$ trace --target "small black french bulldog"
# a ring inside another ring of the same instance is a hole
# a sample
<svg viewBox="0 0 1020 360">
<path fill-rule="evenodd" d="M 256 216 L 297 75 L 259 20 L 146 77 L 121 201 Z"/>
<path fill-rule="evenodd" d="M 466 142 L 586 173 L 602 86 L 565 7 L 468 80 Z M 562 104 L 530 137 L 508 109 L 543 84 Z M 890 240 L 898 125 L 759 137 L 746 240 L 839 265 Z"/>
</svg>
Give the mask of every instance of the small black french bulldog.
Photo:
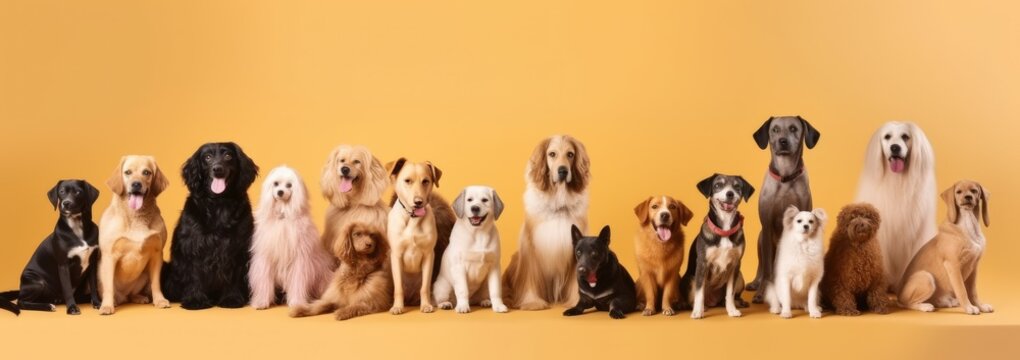
<svg viewBox="0 0 1020 360">
<path fill-rule="evenodd" d="M 583 314 L 587 309 L 594 307 L 599 311 L 608 311 L 613 319 L 624 319 L 625 315 L 636 309 L 636 290 L 634 280 L 625 268 L 619 263 L 616 254 L 609 249 L 610 239 L 610 226 L 603 227 L 598 237 L 585 237 L 575 224 L 571 230 L 576 262 L 580 297 L 577 304 L 563 313 L 564 316 L 574 316 Z"/>
</svg>

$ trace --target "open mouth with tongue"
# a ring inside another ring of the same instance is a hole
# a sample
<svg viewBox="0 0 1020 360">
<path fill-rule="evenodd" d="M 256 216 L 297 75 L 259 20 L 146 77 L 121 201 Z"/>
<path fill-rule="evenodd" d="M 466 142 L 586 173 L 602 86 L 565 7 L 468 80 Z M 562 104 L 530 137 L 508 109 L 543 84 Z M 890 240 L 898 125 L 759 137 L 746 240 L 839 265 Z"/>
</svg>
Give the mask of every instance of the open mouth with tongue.
<svg viewBox="0 0 1020 360">
<path fill-rule="evenodd" d="M 590 287 L 594 288 L 597 284 L 598 279 L 597 278 L 597 273 L 594 271 L 589 271 L 586 276 L 586 280 Z"/>
<path fill-rule="evenodd" d="M 726 212 L 731 212 L 735 210 L 736 206 L 736 202 L 735 202 L 718 201 L 719 207 L 722 210 Z"/>
<path fill-rule="evenodd" d="M 144 200 L 144 194 L 140 192 L 130 192 L 128 198 L 128 207 L 132 210 L 137 211 L 142 207 Z"/>
<path fill-rule="evenodd" d="M 484 221 L 487 217 L 487 214 L 483 216 L 473 216 L 468 218 L 469 221 L 472 226 L 480 226 Z"/>
<path fill-rule="evenodd" d="M 889 166 L 891 171 L 895 173 L 902 173 L 905 168 L 905 160 L 902 156 L 894 155 L 889 157 Z"/>
<path fill-rule="evenodd" d="M 425 215 L 426 213 L 426 209 L 423 205 L 422 207 L 414 207 L 412 210 L 412 216 L 415 217 L 421 217 Z"/>
<path fill-rule="evenodd" d="M 347 193 L 353 190 L 353 181 L 356 179 L 346 176 L 341 176 L 340 180 L 339 189 L 341 193 Z"/>
<path fill-rule="evenodd" d="M 225 178 L 218 178 L 214 177 L 211 183 L 210 187 L 211 191 L 215 194 L 220 194 L 224 192 L 226 188 L 226 182 Z"/>
<path fill-rule="evenodd" d="M 670 240 L 672 236 L 671 230 L 668 226 L 664 225 L 658 225 L 655 229 L 658 238 L 661 242 L 665 242 Z"/>
</svg>

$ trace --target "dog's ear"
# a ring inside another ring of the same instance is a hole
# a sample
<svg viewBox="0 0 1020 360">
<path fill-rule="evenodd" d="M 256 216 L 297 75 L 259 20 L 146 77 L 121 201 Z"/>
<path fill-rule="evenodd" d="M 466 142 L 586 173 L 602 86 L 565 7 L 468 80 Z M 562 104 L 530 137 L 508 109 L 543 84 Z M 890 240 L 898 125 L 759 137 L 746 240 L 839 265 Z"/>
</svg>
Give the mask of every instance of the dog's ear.
<svg viewBox="0 0 1020 360">
<path fill-rule="evenodd" d="M 741 183 L 743 191 L 742 192 L 744 202 L 748 202 L 750 198 L 755 192 L 755 188 L 741 176 L 736 176 Z"/>
<path fill-rule="evenodd" d="M 714 179 L 720 174 L 716 173 L 709 177 L 702 180 L 697 184 L 697 188 L 701 194 L 707 198 L 711 197 Z"/>
<path fill-rule="evenodd" d="M 339 185 L 339 176 L 337 173 L 337 158 L 340 151 L 340 147 L 337 147 L 331 152 L 327 161 L 323 168 L 320 180 L 320 185 L 323 197 L 332 201 L 337 192 Z M 385 175 L 381 177 L 385 180 Z"/>
<path fill-rule="evenodd" d="M 379 194 L 371 196 L 381 197 L 381 194 L 385 191 L 388 184 L 388 180 L 386 174 L 386 169 L 376 157 L 366 150 L 364 151 L 370 160 L 369 170 L 362 175 L 367 177 L 364 181 L 365 185 L 369 185 L 373 188 L 365 190 L 370 194 Z"/>
<path fill-rule="evenodd" d="M 91 209 L 92 205 L 97 201 L 100 194 L 100 191 L 94 186 L 86 181 L 80 180 L 86 190 L 87 198 L 87 209 Z"/>
<path fill-rule="evenodd" d="M 978 186 L 981 192 L 981 213 L 984 223 L 986 227 L 990 226 L 989 214 L 988 207 L 988 199 L 990 194 L 987 191 L 983 186 L 979 184 Z"/>
<path fill-rule="evenodd" d="M 572 246 L 575 248 L 577 247 L 578 243 L 584 236 L 580 229 L 578 228 L 576 224 L 572 224 L 571 231 L 572 242 Z"/>
<path fill-rule="evenodd" d="M 767 148 L 769 144 L 769 140 L 770 136 L 769 131 L 771 122 L 775 117 L 769 117 L 762 125 L 753 135 L 753 137 L 757 144 L 759 148 L 763 150 Z"/>
<path fill-rule="evenodd" d="M 48 199 L 54 208 L 54 210 L 57 210 L 59 197 L 58 198 L 58 194 L 59 188 L 62 182 L 62 180 L 56 183 L 47 193 Z"/>
<path fill-rule="evenodd" d="M 804 138 L 805 144 L 808 149 L 813 149 L 816 145 L 820 138 L 820 132 L 815 129 L 812 125 L 800 116 L 798 115 L 797 117 L 801 122 L 805 130 L 804 133 Z"/>
<path fill-rule="evenodd" d="M 495 190 L 492 190 L 493 206 L 494 216 L 494 220 L 498 220 L 503 212 L 505 205 L 501 198 Z"/>
<path fill-rule="evenodd" d="M 333 246 L 334 255 L 343 262 L 350 262 L 354 254 L 353 233 L 354 228 L 353 224 L 346 224 L 341 231 L 342 237 L 340 241 L 334 242 Z"/>
<path fill-rule="evenodd" d="M 571 167 L 571 173 L 573 174 L 571 181 L 568 185 L 570 189 L 576 192 L 580 192 L 584 190 L 587 185 L 590 178 L 590 158 L 584 145 L 576 139 L 569 136 L 565 138 L 572 144 L 575 149 L 575 155 Z"/>
<path fill-rule="evenodd" d="M 434 187 L 439 188 L 439 181 L 443 173 L 440 169 L 430 162 L 426 160 L 425 165 L 429 168 L 433 181 Z"/>
<path fill-rule="evenodd" d="M 457 196 L 453 202 L 452 207 L 457 218 L 462 218 L 464 215 L 464 211 L 466 199 L 466 188 Z"/>
<path fill-rule="evenodd" d="M 610 227 L 609 225 L 605 225 L 601 230 L 598 236 L 598 240 L 603 243 L 607 247 L 608 247 L 611 241 L 611 234 Z"/>
<path fill-rule="evenodd" d="M 693 211 L 682 202 L 678 200 L 675 200 L 677 208 L 678 208 L 680 216 L 680 223 L 685 226 L 686 226 L 693 217 Z"/>
<path fill-rule="evenodd" d="M 125 191 L 125 186 L 123 180 L 123 166 L 127 158 L 125 155 L 120 160 L 117 166 L 114 170 L 112 174 L 107 181 L 108 186 L 114 194 L 119 195 L 124 195 Z"/>
<path fill-rule="evenodd" d="M 648 213 L 648 209 L 649 205 L 653 198 L 649 197 L 637 205 L 634 210 L 636 215 L 640 222 L 643 227 L 648 224 L 650 220 Z"/>
<path fill-rule="evenodd" d="M 243 150 L 240 146 L 235 143 L 231 142 L 229 144 L 234 150 L 236 152 L 239 163 L 240 173 L 237 179 L 238 184 L 241 186 L 242 191 L 246 191 L 254 182 L 258 176 L 259 168 L 255 163 Z"/>
<path fill-rule="evenodd" d="M 956 183 L 949 188 L 942 192 L 941 196 L 947 207 L 947 212 L 948 222 L 956 224 L 958 217 L 958 207 L 956 203 L 955 195 Z"/>
<path fill-rule="evenodd" d="M 387 264 L 388 260 L 389 252 L 389 247 L 388 240 L 386 237 L 385 231 L 381 229 L 373 229 L 370 235 L 375 242 L 375 252 L 374 256 L 375 262 L 383 265 Z"/>
<path fill-rule="evenodd" d="M 153 179 L 150 187 L 149 194 L 154 198 L 163 192 L 169 185 L 169 181 L 154 159 L 151 162 L 153 169 Z"/>
<path fill-rule="evenodd" d="M 533 151 L 532 155 L 529 160 L 528 172 L 531 182 L 537 185 L 540 190 L 545 191 L 549 190 L 552 185 L 550 178 L 550 170 L 547 165 L 546 158 L 547 149 L 552 140 L 548 138 L 540 143 Z"/>
<path fill-rule="evenodd" d="M 202 170 L 204 161 L 202 158 L 202 153 L 205 145 L 198 148 L 193 154 L 182 166 L 182 177 L 186 186 L 190 192 L 195 193 L 200 191 L 204 185 L 204 180 L 206 176 L 206 172 Z"/>
<path fill-rule="evenodd" d="M 390 177 L 391 181 L 395 182 L 397 177 L 406 163 L 408 159 L 401 157 L 394 161 L 386 164 L 387 174 L 388 172 Z"/>
<path fill-rule="evenodd" d="M 783 221 L 784 227 L 790 227 L 794 218 L 800 211 L 795 205 L 789 205 L 785 210 L 783 216 Z"/>
<path fill-rule="evenodd" d="M 827 222 L 828 218 L 827 213 L 824 209 L 820 208 L 817 208 L 812 211 L 812 213 L 819 221 L 820 222 L 819 227 L 820 228 Z"/>
</svg>

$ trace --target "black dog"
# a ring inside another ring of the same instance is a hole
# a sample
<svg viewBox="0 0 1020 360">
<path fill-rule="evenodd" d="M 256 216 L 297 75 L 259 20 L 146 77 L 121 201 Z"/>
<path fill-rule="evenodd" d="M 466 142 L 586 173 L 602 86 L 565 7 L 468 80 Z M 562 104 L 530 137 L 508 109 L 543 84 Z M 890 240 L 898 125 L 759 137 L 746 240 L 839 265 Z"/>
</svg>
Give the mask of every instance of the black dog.
<svg viewBox="0 0 1020 360">
<path fill-rule="evenodd" d="M 250 257 L 249 251 L 254 228 L 252 210 L 247 191 L 258 175 L 258 166 L 235 143 L 210 143 L 201 146 L 183 166 L 182 174 L 190 193 L 173 234 L 170 262 L 164 265 L 164 293 L 170 301 L 179 301 L 183 308 L 193 310 L 204 309 L 216 306 L 227 308 L 239 308 L 247 305 L 250 295 L 248 276 Z"/>
<path fill-rule="evenodd" d="M 23 271 L 20 281 L 20 291 L 4 292 L 0 301 L 0 307 L 19 315 L 19 309 L 43 311 L 52 311 L 56 309 L 55 304 L 64 303 L 67 307 L 67 314 L 76 315 L 81 314 L 76 301 L 91 301 L 93 308 L 99 308 L 100 302 L 97 289 L 98 241 L 98 228 L 92 219 L 92 206 L 99 196 L 99 190 L 84 180 L 61 180 L 48 193 L 48 197 L 55 210 L 59 209 L 60 217 L 53 231 L 38 247 Z M 17 307 L 10 303 L 15 297 L 18 301 Z"/>
<path fill-rule="evenodd" d="M 636 287 L 633 279 L 626 269 L 619 263 L 616 254 L 609 249 L 610 237 L 610 226 L 603 227 L 598 237 L 585 237 L 575 224 L 571 230 L 576 262 L 580 297 L 577 304 L 563 313 L 564 316 L 574 316 L 583 314 L 585 310 L 594 307 L 599 311 L 609 311 L 611 317 L 615 319 L 624 319 L 626 314 L 636 310 Z"/>
<path fill-rule="evenodd" d="M 698 183 L 697 188 L 710 202 L 709 213 L 689 251 L 688 266 L 681 280 L 680 292 L 685 301 L 683 308 L 692 308 L 691 319 L 700 319 L 704 317 L 706 307 L 715 307 L 724 303 L 731 318 L 743 315 L 737 308 L 745 308 L 749 306 L 740 296 L 744 286 L 744 279 L 740 270 L 741 261 L 745 248 L 745 241 L 743 229 L 743 217 L 737 209 L 740 202 L 749 200 L 755 189 L 740 176 L 715 174 Z"/>
</svg>

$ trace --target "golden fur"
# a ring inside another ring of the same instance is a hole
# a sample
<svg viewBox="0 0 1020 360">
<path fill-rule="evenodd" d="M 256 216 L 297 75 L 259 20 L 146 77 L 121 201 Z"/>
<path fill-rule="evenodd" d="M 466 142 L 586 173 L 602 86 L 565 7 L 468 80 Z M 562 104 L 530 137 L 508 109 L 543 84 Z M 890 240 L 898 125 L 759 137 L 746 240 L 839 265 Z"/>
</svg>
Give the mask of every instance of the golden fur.
<svg viewBox="0 0 1020 360">
<path fill-rule="evenodd" d="M 676 313 L 676 306 L 680 300 L 679 285 L 681 277 L 679 273 L 684 257 L 685 236 L 681 227 L 687 225 L 694 213 L 683 203 L 668 196 L 654 196 L 647 199 L 636 206 L 635 210 L 640 226 L 635 238 L 635 252 L 639 273 L 637 281 L 637 298 L 639 310 L 643 310 L 642 315 L 647 316 L 653 315 L 657 310 L 661 310 L 664 315 L 671 316 Z M 662 240 L 659 228 L 667 229 L 671 237 Z M 665 219 L 662 214 L 670 214 Z"/>
<path fill-rule="evenodd" d="M 154 158 L 150 156 L 123 156 L 107 183 L 113 194 L 112 201 L 101 218 L 100 225 L 99 246 L 102 253 L 99 272 L 100 287 L 103 295 L 100 313 L 104 315 L 113 314 L 117 305 L 130 301 L 136 303 L 152 303 L 158 308 L 168 308 L 170 304 L 161 292 L 161 270 L 163 262 L 163 248 L 167 238 L 167 230 L 155 199 L 170 183 L 158 166 Z M 132 196 L 142 196 L 141 207 L 136 210 L 131 209 L 127 203 Z M 141 183 L 140 194 L 132 194 L 131 183 Z"/>
<path fill-rule="evenodd" d="M 329 201 L 322 238 L 323 244 L 328 250 L 342 235 L 342 230 L 348 223 L 359 222 L 374 224 L 385 229 L 387 209 L 382 200 L 382 195 L 388 185 L 388 178 L 385 169 L 379 160 L 366 148 L 362 146 L 341 145 L 332 151 L 323 169 L 320 183 L 323 196 Z M 341 184 L 345 178 L 340 171 L 345 165 L 350 171 L 347 177 L 351 182 L 351 190 L 346 192 L 341 191 Z"/>
<path fill-rule="evenodd" d="M 392 296 L 392 288 L 391 277 L 387 260 L 389 255 L 389 246 L 383 229 L 375 224 L 355 222 L 347 224 L 341 231 L 341 241 L 336 242 L 332 250 L 340 261 L 340 265 L 323 296 L 309 305 L 296 305 L 290 311 L 290 317 L 301 317 L 322 314 L 335 311 L 336 320 L 345 320 L 355 317 L 382 312 L 390 307 Z"/>
</svg>

